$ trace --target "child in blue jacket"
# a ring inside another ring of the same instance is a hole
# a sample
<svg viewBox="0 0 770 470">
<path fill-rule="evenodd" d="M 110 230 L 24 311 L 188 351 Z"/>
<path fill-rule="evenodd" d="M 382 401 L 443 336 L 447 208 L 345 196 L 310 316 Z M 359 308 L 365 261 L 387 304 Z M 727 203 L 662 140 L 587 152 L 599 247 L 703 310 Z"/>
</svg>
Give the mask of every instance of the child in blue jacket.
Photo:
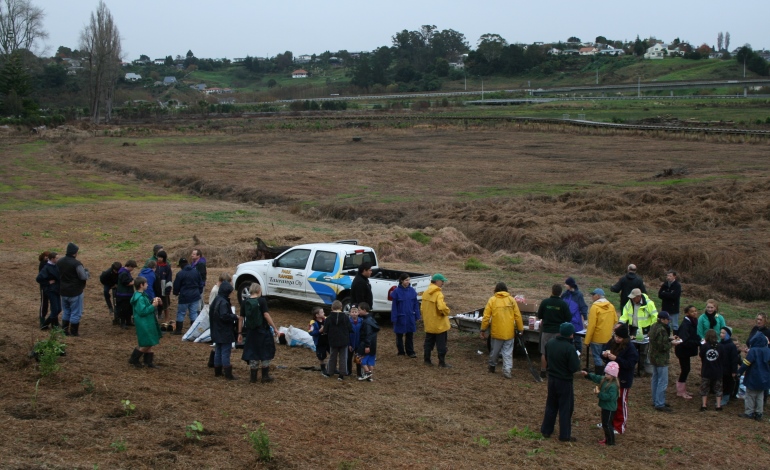
<svg viewBox="0 0 770 470">
<path fill-rule="evenodd" d="M 761 333 L 756 333 L 749 341 L 750 350 L 745 358 L 743 359 L 742 364 L 738 371 L 738 377 L 745 372 L 744 383 L 746 388 L 745 403 L 745 413 L 742 417 L 752 418 L 758 421 L 762 420 L 764 400 L 764 391 L 770 388 L 770 350 L 767 337 Z"/>
<path fill-rule="evenodd" d="M 350 314 L 350 320 L 353 330 L 349 336 L 350 339 L 349 344 L 347 362 L 347 368 L 349 376 L 352 372 L 352 365 L 360 340 L 360 332 L 363 321 L 359 316 L 359 311 L 357 306 L 351 306 L 349 314 Z M 356 363 L 356 369 L 357 377 L 361 377 L 362 371 L 360 361 Z"/>
<path fill-rule="evenodd" d="M 311 323 L 308 331 L 312 338 L 316 347 L 316 355 L 320 363 L 321 374 L 325 377 L 329 377 L 330 376 L 325 363 L 329 350 L 328 336 L 326 331 L 324 331 L 325 314 L 323 308 L 319 306 L 313 307 L 312 312 L 314 319 Z"/>
</svg>

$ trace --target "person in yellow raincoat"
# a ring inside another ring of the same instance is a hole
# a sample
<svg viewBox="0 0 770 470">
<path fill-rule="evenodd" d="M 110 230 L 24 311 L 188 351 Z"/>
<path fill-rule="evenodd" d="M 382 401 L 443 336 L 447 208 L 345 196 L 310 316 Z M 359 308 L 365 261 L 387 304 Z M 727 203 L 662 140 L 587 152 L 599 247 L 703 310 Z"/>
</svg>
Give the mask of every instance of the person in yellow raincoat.
<svg viewBox="0 0 770 470">
<path fill-rule="evenodd" d="M 423 294 L 420 308 L 425 330 L 424 355 L 424 363 L 428 366 L 432 366 L 431 355 L 434 347 L 437 349 L 439 361 L 439 367 L 448 368 L 452 366 L 445 362 L 445 358 L 447 351 L 447 343 L 448 331 L 451 327 L 449 317 L 450 310 L 444 301 L 444 296 L 441 288 L 447 280 L 442 274 L 437 273 L 432 276 L 431 284 Z"/>
<path fill-rule="evenodd" d="M 503 361 L 503 374 L 505 378 L 511 379 L 512 360 L 514 337 L 523 333 L 523 323 L 520 311 L 517 303 L 509 293 L 506 284 L 500 281 L 495 287 L 494 294 L 488 301 L 484 310 L 481 328 L 481 338 L 486 339 L 485 333 L 487 329 L 491 329 L 491 350 L 489 358 L 489 372 L 494 374 L 498 356 L 502 349 Z"/>
</svg>

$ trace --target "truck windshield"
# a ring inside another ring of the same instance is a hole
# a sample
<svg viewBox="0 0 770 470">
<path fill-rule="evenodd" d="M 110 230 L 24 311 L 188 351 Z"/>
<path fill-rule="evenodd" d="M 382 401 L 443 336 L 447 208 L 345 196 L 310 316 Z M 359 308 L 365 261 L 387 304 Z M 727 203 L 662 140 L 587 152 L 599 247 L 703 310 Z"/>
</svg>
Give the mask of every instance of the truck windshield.
<svg viewBox="0 0 770 470">
<path fill-rule="evenodd" d="M 374 252 L 368 251 L 366 252 L 362 252 L 350 253 L 346 254 L 344 261 L 343 267 L 343 271 L 351 270 L 356 269 L 363 263 L 367 262 L 374 266 L 378 265 L 377 264 Z"/>
</svg>

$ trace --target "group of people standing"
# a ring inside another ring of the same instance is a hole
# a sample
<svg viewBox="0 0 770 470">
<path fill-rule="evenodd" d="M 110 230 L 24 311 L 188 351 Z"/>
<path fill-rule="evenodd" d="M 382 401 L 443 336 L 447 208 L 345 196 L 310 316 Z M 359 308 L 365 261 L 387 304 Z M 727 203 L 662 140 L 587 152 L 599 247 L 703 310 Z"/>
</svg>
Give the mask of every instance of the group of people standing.
<svg viewBox="0 0 770 470">
<path fill-rule="evenodd" d="M 79 330 L 83 309 L 84 292 L 86 283 L 90 277 L 89 272 L 77 258 L 79 247 L 73 243 L 69 243 L 66 248 L 65 256 L 61 258 L 57 252 L 43 252 L 39 257 L 39 270 L 36 280 L 40 287 L 40 294 L 41 298 L 39 314 L 40 328 L 61 327 L 65 335 L 79 336 Z M 59 323 L 59 314 L 62 314 L 62 323 Z"/>
<path fill-rule="evenodd" d="M 585 325 L 575 324 L 576 309 L 562 302 L 561 285 L 554 285 L 551 297 L 540 304 L 542 365 L 541 376 L 548 376 L 548 397 L 541 433 L 548 438 L 553 432 L 557 415 L 560 423 L 559 440 L 574 441 L 571 431 L 571 418 L 574 408 L 573 375 L 579 372 L 599 385 L 595 388 L 602 411 L 602 421 L 598 426 L 604 428 L 605 436 L 599 443 L 614 446 L 614 435 L 626 433 L 628 418 L 628 398 L 638 363 L 647 361 L 652 369 L 651 386 L 651 404 L 656 411 L 671 413 L 672 409 L 666 398 L 670 352 L 673 347 L 681 369 L 676 388 L 678 398 L 692 399 L 686 388 L 692 356 L 701 358 L 700 411 L 707 411 L 708 396 L 713 393 L 716 397 L 715 410 L 720 412 L 731 398 L 735 400 L 741 374 L 747 390 L 743 417 L 762 420 L 764 397 L 770 387 L 770 330 L 766 325 L 766 316 L 760 313 L 742 351 L 747 353 L 743 360 L 732 337 L 733 332 L 719 312 L 718 303 L 712 299 L 707 300 L 705 310 L 701 315 L 693 305 L 685 306 L 683 321 L 678 323 L 681 290 L 676 271 L 669 271 L 657 294 L 663 304 L 660 313 L 647 294 L 642 278 L 636 274 L 636 266 L 630 264 L 626 274 L 610 290 L 620 293 L 621 316 L 619 316 L 601 288 L 592 290 L 592 302 Z M 579 354 L 563 346 L 572 341 L 581 353 L 583 343 L 594 365 L 593 373 L 580 369 Z M 585 326 L 585 334 L 580 347 L 576 341 L 578 328 Z M 577 290 L 573 279 L 569 278 L 565 284 Z"/>
</svg>

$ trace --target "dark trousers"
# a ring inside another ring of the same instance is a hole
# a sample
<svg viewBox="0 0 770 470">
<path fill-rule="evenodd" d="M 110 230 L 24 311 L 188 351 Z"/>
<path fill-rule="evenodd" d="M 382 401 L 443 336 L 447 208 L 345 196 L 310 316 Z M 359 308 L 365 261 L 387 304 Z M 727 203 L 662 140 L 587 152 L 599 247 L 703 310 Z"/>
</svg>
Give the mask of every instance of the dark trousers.
<svg viewBox="0 0 770 470">
<path fill-rule="evenodd" d="M 678 382 L 686 383 L 691 368 L 690 363 L 690 356 L 677 356 L 679 361 L 681 371 L 679 377 Z"/>
<path fill-rule="evenodd" d="M 50 305 L 50 314 L 48 318 L 52 323 L 55 319 L 58 325 L 58 317 L 62 310 L 61 298 L 59 293 L 49 293 L 48 297 Z"/>
<path fill-rule="evenodd" d="M 613 411 L 602 409 L 601 412 L 601 416 L 602 428 L 604 432 L 605 440 L 606 445 L 615 445 L 615 436 L 613 422 L 615 411 Z"/>
<path fill-rule="evenodd" d="M 447 351 L 447 343 L 448 333 L 444 332 L 439 334 L 426 333 L 424 345 L 424 350 L 425 360 L 429 362 L 434 347 L 436 348 L 440 359 L 443 359 Z"/>
<path fill-rule="evenodd" d="M 346 367 L 347 363 L 348 346 L 344 347 L 330 347 L 330 356 L 327 370 L 329 375 L 332 375 L 336 370 L 340 376 L 348 375 Z"/>
<path fill-rule="evenodd" d="M 723 388 L 723 395 L 733 399 L 736 398 L 735 391 L 736 378 L 733 377 L 731 373 L 723 374 L 723 380 L 722 378 Z"/>
<path fill-rule="evenodd" d="M 108 286 L 103 286 L 103 295 L 107 306 L 110 311 L 114 311 L 114 307 L 112 302 L 112 298 L 113 294 L 112 289 Z"/>
<path fill-rule="evenodd" d="M 132 307 L 130 303 L 130 297 L 124 296 L 116 296 L 116 313 L 119 319 L 127 323 L 130 323 L 132 315 Z"/>
<path fill-rule="evenodd" d="M 404 334 L 396 333 L 396 343 L 399 356 L 400 355 L 413 355 L 415 354 L 414 350 L 413 339 L 414 332 L 409 332 Z M 406 341 L 404 345 L 404 335 L 406 337 Z"/>
<path fill-rule="evenodd" d="M 49 308 L 49 298 L 45 291 L 44 291 L 42 287 L 39 290 L 40 294 L 40 298 L 39 321 L 41 327 L 42 327 L 48 314 Z"/>
<path fill-rule="evenodd" d="M 553 433 L 557 416 L 558 414 L 560 430 L 559 438 L 565 440 L 571 438 L 571 419 L 574 407 L 574 397 L 573 382 L 569 380 L 558 379 L 549 375 L 547 389 L 547 396 L 545 412 L 543 422 L 541 426 L 541 433 L 545 436 L 549 436 Z"/>
</svg>

